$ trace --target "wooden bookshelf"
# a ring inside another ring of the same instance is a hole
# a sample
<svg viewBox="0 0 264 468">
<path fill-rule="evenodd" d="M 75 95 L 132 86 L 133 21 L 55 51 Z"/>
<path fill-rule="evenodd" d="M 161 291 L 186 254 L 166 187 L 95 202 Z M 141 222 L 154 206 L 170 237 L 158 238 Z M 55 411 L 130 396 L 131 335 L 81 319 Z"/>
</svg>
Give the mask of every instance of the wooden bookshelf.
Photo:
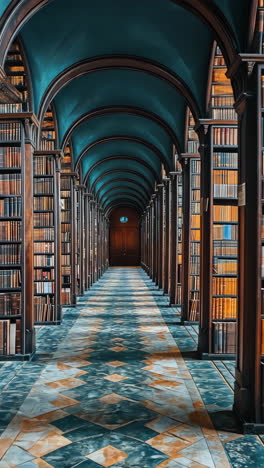
<svg viewBox="0 0 264 468">
<path fill-rule="evenodd" d="M 203 358 L 220 356 L 224 358 L 234 358 L 236 353 L 237 305 L 238 299 L 237 292 L 238 270 L 238 148 L 238 129 L 235 111 L 233 107 L 234 101 L 231 84 L 226 75 L 227 71 L 221 51 L 217 45 L 214 50 L 212 73 L 211 96 L 209 107 L 212 118 L 201 122 L 205 132 L 205 148 L 202 160 L 202 197 L 201 201 L 202 227 L 202 264 L 201 285 L 202 295 L 201 302 L 200 335 L 199 347 Z"/>
<path fill-rule="evenodd" d="M 178 229 L 177 246 L 177 264 L 176 269 L 177 267 L 176 278 L 177 283 L 176 286 L 176 295 L 175 302 L 178 306 L 182 304 L 182 296 L 183 274 L 182 276 L 183 270 L 183 241 L 183 209 L 182 211 L 183 205 L 183 186 L 182 169 L 179 161 L 176 166 L 177 174 L 176 189 L 177 187 L 177 225 Z"/>
<path fill-rule="evenodd" d="M 72 277 L 73 279 L 72 270 L 72 232 L 73 228 L 72 211 L 73 174 L 72 171 L 72 154 L 70 142 L 68 142 L 65 148 L 61 164 L 61 183 L 60 185 L 61 191 L 60 195 L 61 199 L 61 250 L 62 254 L 61 261 L 62 286 L 61 297 L 61 301 L 62 305 L 71 305 L 74 303 L 73 298 L 73 293 L 72 288 L 73 284 Z"/>
<path fill-rule="evenodd" d="M 34 166 L 34 302 L 35 324 L 58 324 L 61 320 L 61 243 L 60 239 L 61 233 L 61 226 L 60 175 L 59 175 L 61 151 L 35 151 L 33 160 Z"/>
<path fill-rule="evenodd" d="M 29 86 L 27 77 L 29 76 L 26 69 L 25 60 L 20 42 L 17 37 L 12 43 L 7 53 L 4 68 L 6 74 L 11 84 L 19 93 L 21 101 L 20 103 L 0 104 L 0 113 L 4 113 L 9 112 L 9 113 L 16 112 L 28 111 L 30 106 L 30 99 Z"/>
<path fill-rule="evenodd" d="M 193 117 L 189 108 L 187 108 L 186 117 L 186 134 L 185 147 L 186 153 L 182 154 L 180 159 L 182 164 L 183 178 L 184 219 L 183 226 L 183 291 L 182 322 L 198 322 L 200 309 L 200 204 L 201 194 L 200 189 L 201 179 L 200 181 L 201 167 L 200 156 L 198 152 L 199 148 L 199 140 L 194 128 L 195 124 Z"/>
<path fill-rule="evenodd" d="M 33 113 L 9 113 L 11 105 L 7 104 L 6 113 L 0 114 L 0 308 L 1 312 L 0 319 L 0 353 L 1 359 L 29 359 L 35 349 L 34 327 L 32 310 L 33 306 L 33 257 L 32 253 L 33 229 L 32 205 L 33 203 L 32 154 L 35 143 L 36 127 L 38 123 Z"/>
</svg>

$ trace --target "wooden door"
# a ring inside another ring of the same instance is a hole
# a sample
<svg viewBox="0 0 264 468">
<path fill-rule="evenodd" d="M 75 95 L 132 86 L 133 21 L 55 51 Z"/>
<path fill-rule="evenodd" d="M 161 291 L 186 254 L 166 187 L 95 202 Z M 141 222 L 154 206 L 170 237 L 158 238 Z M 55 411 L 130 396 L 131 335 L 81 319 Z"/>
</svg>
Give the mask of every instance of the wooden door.
<svg viewBox="0 0 264 468">
<path fill-rule="evenodd" d="M 118 208 L 112 212 L 110 219 L 110 266 L 137 266 L 140 262 L 140 247 L 139 224 L 139 218 L 137 212 L 128 208 Z"/>
</svg>

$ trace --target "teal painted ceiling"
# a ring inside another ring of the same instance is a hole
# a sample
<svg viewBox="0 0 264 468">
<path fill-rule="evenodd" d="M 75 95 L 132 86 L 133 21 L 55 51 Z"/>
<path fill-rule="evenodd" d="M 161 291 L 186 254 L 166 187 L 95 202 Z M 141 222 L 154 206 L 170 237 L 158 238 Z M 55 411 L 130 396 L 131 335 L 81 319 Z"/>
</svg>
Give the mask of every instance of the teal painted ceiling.
<svg viewBox="0 0 264 468">
<path fill-rule="evenodd" d="M 205 107 L 205 88 L 204 84 L 207 80 L 207 72 L 213 37 L 211 32 L 199 18 L 170 1 L 166 0 L 99 0 L 95 1 L 87 0 L 56 0 L 51 2 L 35 14 L 21 30 L 21 34 L 29 61 L 33 85 L 35 108 L 36 112 L 42 97 L 51 81 L 60 73 L 73 64 L 89 58 L 105 55 L 122 54 L 140 57 L 157 62 L 181 77 L 193 92 L 202 112 Z M 199 37 L 199 55 L 193 45 Z M 186 30 L 191 39 L 186 41 Z"/>
<path fill-rule="evenodd" d="M 183 149 L 184 145 L 184 137 L 185 115 L 186 103 L 184 98 L 171 86 L 164 81 L 146 73 L 138 71 L 118 70 L 109 70 L 107 71 L 100 71 L 87 75 L 82 76 L 72 81 L 59 92 L 54 101 L 57 115 L 60 141 L 62 140 L 64 135 L 74 122 L 82 115 L 99 108 L 111 106 L 130 106 L 137 107 L 148 112 L 153 113 L 163 120 L 171 129 L 176 135 Z"/>
<path fill-rule="evenodd" d="M 94 118 L 87 121 L 80 125 L 72 135 L 72 143 L 74 155 L 76 160 L 80 154 L 84 151 L 86 147 L 103 138 L 115 136 L 126 136 L 139 138 L 153 145 L 162 153 L 169 164 L 171 164 L 172 142 L 169 136 L 161 126 L 150 120 L 145 118 L 132 115 L 122 114 L 113 114 Z M 124 155 L 126 150 L 124 149 Z"/>
<path fill-rule="evenodd" d="M 239 51 L 244 50 L 246 44 L 248 23 L 250 16 L 250 8 L 252 5 L 252 0 L 214 0 L 214 2 L 223 13 L 232 28 L 237 44 L 237 48 Z"/>
<path fill-rule="evenodd" d="M 179 77 L 194 97 L 200 116 L 206 117 L 206 98 L 210 57 L 214 38 L 211 30 L 202 19 L 181 7 L 173 0 L 74 0 L 52 0 L 33 15 L 23 26 L 20 33 L 27 57 L 32 82 L 34 109 L 37 114 L 47 89 L 58 76 L 81 61 L 85 61 L 104 56 L 135 57 L 143 62 L 153 62 L 173 75 Z M 57 91 L 54 101 L 58 127 L 58 142 L 60 148 L 65 135 L 80 117 L 96 110 L 115 106 L 132 107 L 149 114 L 149 118 L 129 113 L 116 113 L 88 119 L 75 129 L 71 137 L 75 163 L 88 146 L 101 139 L 119 136 L 143 139 L 158 149 L 172 170 L 172 134 L 179 144 L 179 149 L 184 151 L 185 119 L 187 103 L 181 93 L 165 80 L 146 72 L 123 69 L 108 70 L 77 76 L 73 75 L 70 82 Z M 150 193 L 161 174 L 161 161 L 158 155 L 143 144 L 130 141 L 112 141 L 95 146 L 84 155 L 81 164 L 83 176 L 97 163 L 101 162 L 93 169 L 88 181 L 90 188 L 99 177 L 104 176 L 94 185 L 95 195 L 99 189 L 106 206 L 114 200 L 129 199 L 131 203 L 147 203 L 146 192 Z M 212 7 L 218 6 L 234 34 L 236 50 L 243 51 L 248 24 L 250 0 L 211 0 Z M 135 157 L 149 164 L 152 170 L 129 158 Z M 9 4 L 9 0 L 1 0 L 0 15 Z M 157 117 L 170 131 L 151 119 Z M 107 160 L 113 156 L 122 156 L 122 159 Z M 119 181 L 120 177 L 129 180 Z M 137 180 L 142 186 L 135 185 Z"/>
<path fill-rule="evenodd" d="M 92 148 L 89 152 L 84 155 L 83 172 L 83 176 L 93 167 L 96 162 L 101 161 L 105 158 L 115 156 L 132 157 L 136 157 L 141 159 L 150 165 L 156 173 L 158 178 L 161 170 L 161 166 L 159 156 L 154 152 L 149 149 L 142 144 L 136 142 L 130 141 L 116 141 L 112 142 L 106 142 Z"/>
<path fill-rule="evenodd" d="M 127 159 L 117 160 L 106 161 L 95 168 L 90 175 L 89 180 L 89 184 L 91 188 L 96 179 L 102 175 L 106 174 L 107 172 L 115 169 L 121 172 L 124 170 L 128 170 L 135 171 L 147 178 L 154 189 L 155 179 L 151 171 L 143 165 L 135 161 Z M 86 166 L 87 162 L 87 158 L 82 164 L 82 169 L 85 174 L 87 171 Z"/>
<path fill-rule="evenodd" d="M 11 0 L 1 0 L 0 5 L 0 17 L 3 14 L 7 7 L 11 2 Z"/>
</svg>

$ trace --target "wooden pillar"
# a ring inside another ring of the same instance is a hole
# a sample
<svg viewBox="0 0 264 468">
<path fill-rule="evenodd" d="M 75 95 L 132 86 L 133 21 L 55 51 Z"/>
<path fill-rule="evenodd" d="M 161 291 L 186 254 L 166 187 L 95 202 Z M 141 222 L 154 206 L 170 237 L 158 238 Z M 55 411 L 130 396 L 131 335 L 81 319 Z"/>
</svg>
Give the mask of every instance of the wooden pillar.
<svg viewBox="0 0 264 468">
<path fill-rule="evenodd" d="M 95 201 L 93 200 L 92 199 L 90 203 L 91 209 L 91 260 L 90 258 L 91 266 L 91 283 L 92 285 L 95 281 L 95 225 L 94 221 L 95 209 Z"/>
<path fill-rule="evenodd" d="M 79 195 L 79 224 L 78 228 L 79 234 L 79 266 L 80 270 L 79 275 L 80 278 L 79 293 L 82 296 L 84 293 L 84 190 L 86 187 L 82 185 L 78 185 Z"/>
<path fill-rule="evenodd" d="M 159 232 L 158 239 L 159 243 L 158 262 L 158 286 L 161 290 L 162 288 L 162 275 L 163 267 L 162 269 L 163 261 L 163 217 L 164 219 L 163 207 L 164 201 L 163 203 L 164 195 L 164 185 L 162 184 L 158 184 L 157 189 L 158 187 L 158 234 Z"/>
<path fill-rule="evenodd" d="M 169 265 L 169 285 L 170 305 L 175 304 L 176 293 L 177 275 L 176 270 L 177 272 L 177 177 L 177 172 L 170 172 L 170 195 L 169 199 L 170 205 L 170 212 L 169 235 L 170 252 Z"/>
<path fill-rule="evenodd" d="M 61 263 L 61 197 L 60 179 L 61 163 L 61 159 L 62 153 L 58 153 L 54 155 L 55 161 L 55 167 L 54 190 L 54 204 L 55 202 L 54 211 L 55 217 L 54 221 L 55 235 L 55 263 L 54 261 L 55 269 L 55 309 L 56 319 L 59 323 L 62 318 L 61 295 L 62 286 Z"/>
<path fill-rule="evenodd" d="M 182 321 L 187 321 L 189 317 L 190 288 L 190 158 L 183 158 L 182 161 L 183 192 L 183 258 L 183 283 L 182 285 L 183 289 L 182 298 L 183 296 L 182 311 Z"/>
<path fill-rule="evenodd" d="M 262 151 L 263 143 L 263 116 L 261 110 L 263 106 L 261 102 L 261 88 L 264 65 L 255 65 L 251 76 L 247 78 L 247 89 L 241 94 L 236 103 L 239 118 L 239 255 L 238 308 L 237 359 L 235 379 L 235 392 L 234 409 L 244 424 L 244 431 L 248 433 L 264 433 L 264 413 L 263 408 L 264 396 L 264 386 L 263 362 L 261 358 L 261 334 L 263 342 L 264 337 L 261 331 L 262 319 L 261 294 L 262 282 L 261 278 L 262 264 L 263 235 L 261 231 L 263 213 L 262 200 L 263 196 L 262 185 L 263 155 Z"/>
<path fill-rule="evenodd" d="M 22 182 L 21 193 L 23 202 L 22 205 L 22 217 L 23 221 L 22 226 L 22 239 L 24 239 L 22 262 L 23 287 L 22 292 L 22 318 L 21 354 L 29 355 L 35 352 L 35 340 L 34 317 L 34 263 L 33 254 L 34 250 L 33 235 L 33 154 L 35 147 L 35 136 L 36 122 L 31 117 L 21 122 L 23 126 L 21 146 L 22 154 Z M 23 334 L 23 327 L 25 331 Z"/>
<path fill-rule="evenodd" d="M 76 267 L 77 251 L 77 222 L 76 224 L 77 216 L 76 210 L 77 202 L 77 187 L 76 182 L 77 174 L 72 176 L 71 193 L 71 251 L 71 269 L 72 275 L 71 282 L 72 306 L 76 305 L 77 301 L 77 271 Z"/>
<path fill-rule="evenodd" d="M 89 289 L 90 285 L 90 221 L 89 210 L 89 206 L 91 195 L 90 193 L 86 192 L 84 194 L 84 212 L 85 234 L 85 252 L 84 273 L 84 280 L 85 290 Z"/>
<path fill-rule="evenodd" d="M 199 332 L 198 350 L 201 355 L 204 353 L 209 353 L 210 345 L 209 338 L 210 316 L 210 305 L 212 294 L 212 283 L 210 279 L 212 275 L 212 269 L 213 247 L 211 227 L 212 225 L 212 201 L 211 197 L 212 169 L 212 164 L 210 150 L 211 143 L 210 138 L 211 132 L 204 126 L 199 126 L 198 131 L 200 142 L 201 166 L 201 265 L 200 282 L 201 298 Z"/>
<path fill-rule="evenodd" d="M 164 195 L 164 209 L 163 232 L 163 260 L 162 264 L 163 268 L 162 277 L 162 288 L 164 294 L 168 294 L 169 282 L 169 216 L 170 218 L 169 212 L 170 208 L 169 203 L 169 178 L 163 178 L 164 183 L 164 187 L 163 191 Z"/>
<path fill-rule="evenodd" d="M 155 190 L 155 194 L 153 196 L 153 202 L 154 222 L 153 239 L 154 259 L 154 265 L 153 280 L 157 285 L 157 279 L 158 261 L 158 241 L 157 243 L 158 236 L 157 225 L 158 227 L 157 210 L 158 205 L 157 198 L 157 190 Z"/>
</svg>

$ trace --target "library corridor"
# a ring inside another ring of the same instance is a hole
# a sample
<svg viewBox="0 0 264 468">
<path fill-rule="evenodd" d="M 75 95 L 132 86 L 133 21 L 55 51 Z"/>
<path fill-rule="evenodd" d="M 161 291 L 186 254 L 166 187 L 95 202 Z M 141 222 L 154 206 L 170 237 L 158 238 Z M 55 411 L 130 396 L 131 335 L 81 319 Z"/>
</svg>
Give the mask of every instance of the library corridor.
<svg viewBox="0 0 264 468">
<path fill-rule="evenodd" d="M 71 468 L 78 467 L 155 468 L 264 468 L 264 0 L 0 0 L 0 468 Z"/>
</svg>

